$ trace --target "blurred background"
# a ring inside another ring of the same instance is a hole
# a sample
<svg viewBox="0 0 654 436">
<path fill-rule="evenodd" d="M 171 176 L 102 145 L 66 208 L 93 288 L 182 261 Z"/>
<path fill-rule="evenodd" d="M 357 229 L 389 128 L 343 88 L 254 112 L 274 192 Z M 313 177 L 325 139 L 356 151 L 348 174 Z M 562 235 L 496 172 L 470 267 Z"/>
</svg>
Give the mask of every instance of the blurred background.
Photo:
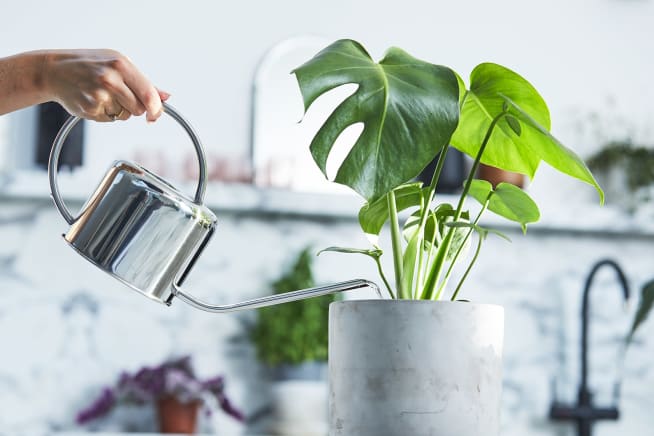
<svg viewBox="0 0 654 436">
<path fill-rule="evenodd" d="M 205 300 L 226 303 L 316 283 L 362 278 L 377 280 L 376 266 L 368 259 L 328 253 L 317 258 L 312 254 L 330 245 L 369 247 L 355 217 L 363 201 L 347 190 L 327 183 L 314 167 L 307 149 L 309 140 L 336 102 L 353 89 L 339 89 L 327 96 L 303 119 L 302 99 L 290 71 L 337 38 L 358 39 L 377 60 L 389 46 L 399 46 L 416 57 L 454 68 L 465 80 L 476 64 L 488 61 L 505 65 L 530 80 L 549 104 L 554 135 L 592 164 L 607 195 L 607 204 L 600 208 L 594 191 L 543 166 L 525 188 L 540 205 L 542 218 L 524 237 L 518 228 L 498 223 L 514 240 L 490 239 L 468 283 L 465 299 L 504 305 L 506 316 L 503 436 L 576 435 L 572 425 L 552 422 L 547 416 L 551 401 L 574 402 L 578 383 L 581 297 L 588 271 L 599 259 L 612 258 L 622 266 L 635 294 L 654 274 L 654 206 L 652 202 L 654 131 L 651 42 L 654 38 L 654 1 L 646 0 L 457 1 L 294 1 L 187 2 L 115 0 L 111 2 L 8 0 L 3 3 L 0 31 L 0 56 L 47 48 L 113 48 L 127 55 L 157 86 L 173 94 L 169 101 L 195 126 L 207 151 L 210 181 L 205 202 L 219 217 L 219 228 L 185 285 Z M 53 135 L 66 117 L 55 104 L 27 109 L 0 118 L 0 434 L 81 434 L 91 431 L 156 433 L 157 427 L 153 404 L 119 405 L 100 418 L 79 424 L 75 418 L 125 372 L 135 377 L 141 368 L 173 368 L 201 384 L 220 374 L 225 385 L 202 394 L 210 414 L 200 413 L 197 432 L 224 435 L 265 433 L 309 435 L 324 432 L 324 366 L 311 363 L 294 372 L 290 366 L 327 359 L 320 335 L 327 300 L 310 306 L 308 320 L 291 311 L 261 317 L 254 312 L 218 316 L 202 313 L 178 302 L 169 308 L 149 302 L 84 261 L 60 240 L 67 227 L 51 203 L 44 164 Z M 612 271 L 599 271 L 590 300 L 590 384 L 598 404 L 620 406 L 621 419 L 597 423 L 594 435 L 649 435 L 654 427 L 651 411 L 654 392 L 654 322 L 643 327 L 625 358 L 620 348 L 635 310 L 635 302 L 625 308 Z M 110 124 L 85 123 L 69 142 L 61 171 L 61 189 L 72 210 L 81 206 L 114 159 L 134 160 L 191 193 L 197 176 L 193 147 L 181 128 L 168 118 L 150 125 L 139 119 Z M 451 186 L 442 186 L 444 198 L 459 185 L 467 161 L 454 159 L 449 165 Z M 239 422 L 221 400 L 224 394 L 242 414 Z M 188 356 L 183 365 L 159 365 Z M 355 128 L 342 138 L 343 145 L 358 133 Z M 291 378 L 307 383 L 279 382 Z M 302 253 L 309 246 L 310 262 Z"/>
</svg>

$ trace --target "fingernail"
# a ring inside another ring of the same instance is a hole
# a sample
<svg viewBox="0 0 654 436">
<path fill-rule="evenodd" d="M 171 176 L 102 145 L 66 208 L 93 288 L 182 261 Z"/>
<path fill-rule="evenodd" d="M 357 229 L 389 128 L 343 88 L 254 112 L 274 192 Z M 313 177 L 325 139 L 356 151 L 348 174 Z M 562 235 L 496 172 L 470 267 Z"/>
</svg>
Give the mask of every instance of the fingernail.
<svg viewBox="0 0 654 436">
<path fill-rule="evenodd" d="M 162 114 L 163 112 L 163 108 L 162 108 L 153 116 L 147 116 L 147 123 L 150 124 L 154 123 Z"/>
</svg>

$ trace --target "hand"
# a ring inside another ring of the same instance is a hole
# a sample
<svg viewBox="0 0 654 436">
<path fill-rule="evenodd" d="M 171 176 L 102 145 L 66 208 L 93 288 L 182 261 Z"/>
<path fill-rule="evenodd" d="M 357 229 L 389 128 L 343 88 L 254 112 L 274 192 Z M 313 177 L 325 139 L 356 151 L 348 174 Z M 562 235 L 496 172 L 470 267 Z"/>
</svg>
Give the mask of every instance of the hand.
<svg viewBox="0 0 654 436">
<path fill-rule="evenodd" d="M 131 115 L 139 116 L 146 113 L 146 120 L 153 123 L 163 112 L 162 101 L 168 100 L 169 94 L 154 87 L 150 82 L 132 63 L 127 57 L 113 50 L 100 49 L 98 50 L 59 50 L 47 51 L 44 55 L 42 76 L 44 88 L 50 95 L 50 99 L 59 102 L 68 112 L 77 116 L 98 121 L 127 120 Z"/>
</svg>

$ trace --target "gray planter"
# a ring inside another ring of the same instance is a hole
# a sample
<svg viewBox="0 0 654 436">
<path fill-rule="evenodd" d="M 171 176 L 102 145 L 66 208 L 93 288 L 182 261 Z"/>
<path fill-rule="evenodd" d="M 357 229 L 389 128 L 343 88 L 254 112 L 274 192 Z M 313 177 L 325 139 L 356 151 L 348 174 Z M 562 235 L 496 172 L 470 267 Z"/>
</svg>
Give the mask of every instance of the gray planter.
<svg viewBox="0 0 654 436">
<path fill-rule="evenodd" d="M 499 432 L 502 367 L 503 325 L 503 309 L 498 306 L 456 302 L 366 300 L 334 302 L 330 307 L 329 336 L 329 435 L 334 436 L 497 436 Z"/>
</svg>

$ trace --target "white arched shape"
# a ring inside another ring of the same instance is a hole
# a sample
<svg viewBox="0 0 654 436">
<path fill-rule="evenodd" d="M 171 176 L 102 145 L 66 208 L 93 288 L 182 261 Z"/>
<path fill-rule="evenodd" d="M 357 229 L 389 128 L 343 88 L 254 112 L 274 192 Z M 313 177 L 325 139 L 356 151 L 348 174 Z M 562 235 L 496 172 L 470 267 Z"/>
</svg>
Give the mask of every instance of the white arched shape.
<svg viewBox="0 0 654 436">
<path fill-rule="evenodd" d="M 335 107 L 356 89 L 356 85 L 345 85 L 329 92 L 317 99 L 305 116 L 301 94 L 292 70 L 310 59 L 330 43 L 329 39 L 313 36 L 299 36 L 279 42 L 266 52 L 259 63 L 254 75 L 252 94 L 251 133 L 251 145 L 254 182 L 257 186 L 283 188 L 307 192 L 352 192 L 347 188 L 327 181 L 313 161 L 309 149 L 311 139 Z M 349 129 L 338 140 L 329 163 L 342 161 L 345 157 L 356 137 L 351 132 L 358 131 Z"/>
</svg>

